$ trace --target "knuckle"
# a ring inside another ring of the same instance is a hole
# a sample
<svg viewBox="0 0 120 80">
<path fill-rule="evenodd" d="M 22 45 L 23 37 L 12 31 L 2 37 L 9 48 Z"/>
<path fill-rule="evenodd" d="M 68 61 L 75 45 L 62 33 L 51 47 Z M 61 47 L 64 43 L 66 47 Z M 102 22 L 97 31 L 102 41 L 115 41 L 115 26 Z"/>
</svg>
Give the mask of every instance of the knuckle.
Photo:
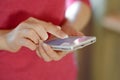
<svg viewBox="0 0 120 80">
<path fill-rule="evenodd" d="M 16 52 L 20 49 L 14 49 L 10 51 L 14 53 Z"/>
<path fill-rule="evenodd" d="M 21 27 L 19 26 L 24 26 L 25 24 L 25 22 L 22 22 L 17 26 Z"/>
<path fill-rule="evenodd" d="M 58 61 L 63 57 L 58 57 L 53 59 L 56 61 Z"/>
<path fill-rule="evenodd" d="M 27 26 L 28 28 L 29 24 L 25 21 L 21 22 L 18 26 L 18 27 L 23 28 Z"/>
<path fill-rule="evenodd" d="M 32 51 L 36 50 L 36 46 L 35 46 L 31 48 Z"/>
<path fill-rule="evenodd" d="M 60 30 L 61 30 L 61 27 L 59 26 L 56 27 Z"/>
<path fill-rule="evenodd" d="M 29 17 L 27 20 L 35 19 L 33 17 Z"/>
<path fill-rule="evenodd" d="M 50 22 L 47 23 L 50 25 L 52 25 L 52 23 Z"/>
<path fill-rule="evenodd" d="M 35 44 L 31 44 L 30 47 L 31 45 L 31 50 L 36 50 L 37 46 Z M 29 46 L 30 45 L 28 45 L 28 46 Z"/>
<path fill-rule="evenodd" d="M 44 59 L 44 61 L 49 62 L 52 60 L 50 59 Z"/>
<path fill-rule="evenodd" d="M 61 34 L 61 30 L 57 28 L 56 29 L 55 27 L 54 32 L 59 34 L 60 32 Z"/>
<path fill-rule="evenodd" d="M 41 21 L 38 19 L 33 17 L 29 17 L 27 20 L 27 21 L 39 23 Z"/>
<path fill-rule="evenodd" d="M 34 17 L 30 17 L 24 21 L 29 22 L 33 22 L 37 20 L 37 19 L 34 18 Z"/>
</svg>

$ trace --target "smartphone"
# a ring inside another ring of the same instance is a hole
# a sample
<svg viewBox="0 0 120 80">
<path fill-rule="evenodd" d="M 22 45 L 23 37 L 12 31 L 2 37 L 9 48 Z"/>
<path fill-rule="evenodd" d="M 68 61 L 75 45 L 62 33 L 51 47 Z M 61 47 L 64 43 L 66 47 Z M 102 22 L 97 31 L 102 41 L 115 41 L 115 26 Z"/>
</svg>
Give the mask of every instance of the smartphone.
<svg viewBox="0 0 120 80">
<path fill-rule="evenodd" d="M 51 46 L 54 50 L 65 51 L 73 51 L 84 47 L 94 43 L 96 42 L 96 37 L 92 36 L 69 36 L 68 38 L 62 39 L 58 38 L 51 40 L 46 41 L 45 43 Z"/>
</svg>

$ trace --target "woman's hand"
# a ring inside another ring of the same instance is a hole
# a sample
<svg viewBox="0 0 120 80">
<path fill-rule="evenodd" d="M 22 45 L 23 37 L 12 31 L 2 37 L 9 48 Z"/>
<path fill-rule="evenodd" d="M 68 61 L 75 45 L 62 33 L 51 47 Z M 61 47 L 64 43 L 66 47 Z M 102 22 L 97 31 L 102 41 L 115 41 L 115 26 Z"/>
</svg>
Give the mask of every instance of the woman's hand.
<svg viewBox="0 0 120 80">
<path fill-rule="evenodd" d="M 53 50 L 50 46 L 44 43 L 44 41 L 48 39 L 48 33 L 53 34 L 51 35 L 59 38 L 63 38 L 67 37 L 67 34 L 73 36 L 79 36 L 83 35 L 81 33 L 76 31 L 71 27 L 67 26 L 63 26 L 60 28 L 59 26 L 53 25 L 53 24 L 38 20 L 34 18 L 30 18 L 26 20 L 19 24 L 15 29 L 11 30 L 6 34 L 3 36 L 5 40 L 7 46 L 5 50 L 11 51 L 14 52 L 18 51 L 22 46 L 24 46 L 32 50 L 35 50 L 38 56 L 42 58 L 46 61 L 50 61 L 54 60 L 55 61 L 59 60 L 69 53 L 70 52 L 57 51 Z"/>
<path fill-rule="evenodd" d="M 74 28 L 69 24 L 71 23 L 64 23 L 61 28 L 61 30 L 68 34 L 70 36 L 83 36 L 84 34 L 83 33 L 78 31 L 79 30 L 75 30 L 75 28 Z"/>
<path fill-rule="evenodd" d="M 48 62 L 53 60 L 56 61 L 60 60 L 61 59 L 69 53 L 71 52 L 66 52 L 53 50 L 50 46 L 42 42 L 39 44 L 39 47 L 37 51 L 36 52 L 38 56 L 43 58 L 44 60 Z M 68 34 L 70 36 L 83 36 L 83 33 L 77 31 L 70 26 L 66 25 L 63 25 L 61 28 L 61 30 Z M 49 39 L 51 39 L 56 38 L 52 35 L 51 34 Z"/>
<path fill-rule="evenodd" d="M 42 44 L 39 44 L 38 50 L 36 52 L 38 56 L 44 59 L 44 61 L 48 62 L 53 61 L 57 61 L 61 59 L 66 55 L 68 55 L 66 54 L 70 52 L 68 52 L 58 51 L 54 50 L 48 45 L 44 43 L 40 43 Z"/>
<path fill-rule="evenodd" d="M 40 42 L 44 41 L 48 39 L 48 33 L 49 33 L 59 38 L 63 38 L 67 37 L 67 33 L 66 35 L 61 29 L 60 31 L 59 26 L 54 25 L 43 21 L 39 20 L 36 19 L 31 17 L 32 18 L 29 18 L 21 23 L 14 29 L 9 31 L 9 32 L 2 36 L 4 39 L 6 47 L 4 50 L 6 50 L 14 52 L 18 51 L 22 46 L 24 46 L 32 50 L 36 50 L 36 49 L 38 46 L 39 42 Z"/>
</svg>

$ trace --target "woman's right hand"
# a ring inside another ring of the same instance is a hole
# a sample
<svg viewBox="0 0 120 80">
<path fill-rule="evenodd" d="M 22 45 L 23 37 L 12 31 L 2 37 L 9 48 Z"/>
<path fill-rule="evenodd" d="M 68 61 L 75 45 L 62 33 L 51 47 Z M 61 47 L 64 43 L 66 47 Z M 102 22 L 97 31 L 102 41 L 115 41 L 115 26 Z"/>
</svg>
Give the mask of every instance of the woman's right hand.
<svg viewBox="0 0 120 80">
<path fill-rule="evenodd" d="M 14 29 L 9 31 L 9 32 L 2 36 L 6 45 L 6 48 L 3 50 L 9 50 L 7 51 L 15 52 L 19 50 L 22 46 L 24 46 L 32 50 L 36 50 L 36 49 L 38 46 L 39 42 L 40 42 L 44 41 L 48 39 L 48 33 L 49 33 L 59 38 L 64 38 L 68 35 L 66 34 L 62 31 L 60 30 L 59 26 L 54 25 L 50 23 L 45 22 L 31 17 L 26 20 L 22 22 Z"/>
</svg>

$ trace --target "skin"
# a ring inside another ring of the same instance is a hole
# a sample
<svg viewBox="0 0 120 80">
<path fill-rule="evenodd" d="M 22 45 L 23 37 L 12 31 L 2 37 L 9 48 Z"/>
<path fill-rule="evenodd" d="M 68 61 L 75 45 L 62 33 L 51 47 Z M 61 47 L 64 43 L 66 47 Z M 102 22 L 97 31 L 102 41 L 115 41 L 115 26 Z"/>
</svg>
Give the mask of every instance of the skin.
<svg viewBox="0 0 120 80">
<path fill-rule="evenodd" d="M 29 48 L 31 50 L 35 51 L 37 55 L 45 61 L 47 62 L 54 61 L 52 60 L 57 61 L 63 58 L 69 52 L 57 51 L 53 50 L 50 46 L 44 43 L 45 40 L 51 39 L 55 37 L 61 38 L 65 38 L 69 36 L 68 35 L 76 36 L 80 36 L 84 35 L 82 33 L 78 31 L 78 29 L 81 30 L 85 25 L 88 21 L 90 16 L 90 11 L 86 4 L 81 5 L 85 7 L 82 8 L 83 12 L 78 11 L 77 17 L 72 23 L 67 18 L 66 20 L 61 26 L 55 25 L 54 24 L 39 20 L 32 17 L 29 18 L 21 23 L 15 28 L 11 30 L 0 30 L 0 50 L 6 50 L 14 53 L 18 51 L 23 46 Z M 88 16 L 84 18 L 84 20 L 82 20 L 78 19 L 78 17 L 81 17 L 83 18 L 83 14 L 85 14 Z M 48 33 L 50 33 L 51 34 L 49 38 L 48 37 Z M 80 26 L 78 27 L 80 28 L 75 28 L 77 23 L 77 27 Z M 77 22 L 80 20 L 82 22 Z M 82 23 L 79 25 L 78 25 L 78 23 Z"/>
<path fill-rule="evenodd" d="M 91 17 L 91 10 L 89 6 L 85 3 L 83 2 L 81 2 L 81 7 L 77 9 L 79 10 L 76 11 L 76 16 L 72 19 L 74 20 L 70 20 L 70 19 L 66 17 L 66 19 L 64 23 L 64 25 L 71 26 L 72 27 L 78 32 L 84 29 L 89 21 Z M 69 13 L 72 13 L 72 9 L 71 12 Z"/>
</svg>

